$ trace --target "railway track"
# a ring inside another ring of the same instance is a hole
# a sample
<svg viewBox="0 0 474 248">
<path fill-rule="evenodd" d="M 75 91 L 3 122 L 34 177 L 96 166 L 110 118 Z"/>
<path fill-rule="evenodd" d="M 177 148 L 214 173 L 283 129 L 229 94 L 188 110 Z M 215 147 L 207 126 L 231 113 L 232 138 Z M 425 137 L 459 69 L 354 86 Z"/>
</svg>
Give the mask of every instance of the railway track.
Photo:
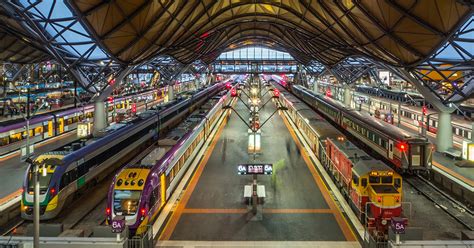
<svg viewBox="0 0 474 248">
<path fill-rule="evenodd" d="M 110 174 L 110 176 L 103 180 L 93 188 L 90 189 L 81 196 L 70 203 L 71 207 L 67 212 L 63 212 L 60 216 L 52 220 L 42 221 L 40 223 L 49 224 L 55 224 L 59 223 L 63 224 L 63 232 L 67 230 L 78 229 L 84 230 L 84 236 L 89 236 L 93 233 L 91 231 L 93 226 L 100 226 L 105 224 L 105 217 L 104 212 L 106 204 L 107 198 L 106 198 L 110 183 L 115 175 L 116 171 Z M 27 225 L 33 222 L 27 221 L 18 216 L 15 220 L 11 222 L 1 230 L 0 236 L 5 236 L 26 235 Z M 153 145 L 145 149 L 138 155 L 126 163 L 137 163 L 156 147 Z"/>
<path fill-rule="evenodd" d="M 411 177 L 406 177 L 403 179 L 419 192 L 435 204 L 460 223 L 470 230 L 474 232 L 474 212 L 452 197 L 445 193 L 430 182 L 426 179 L 419 175 L 415 175 Z"/>
</svg>

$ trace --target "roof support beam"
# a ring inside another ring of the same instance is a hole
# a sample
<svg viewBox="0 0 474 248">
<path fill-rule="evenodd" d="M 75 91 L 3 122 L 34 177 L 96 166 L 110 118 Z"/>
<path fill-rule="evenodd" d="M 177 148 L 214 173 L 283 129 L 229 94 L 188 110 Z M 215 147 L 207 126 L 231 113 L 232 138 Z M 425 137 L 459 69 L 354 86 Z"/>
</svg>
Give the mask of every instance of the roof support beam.
<svg viewBox="0 0 474 248">
<path fill-rule="evenodd" d="M 410 72 L 405 69 L 400 68 L 388 67 L 388 69 L 394 73 L 408 82 L 412 83 L 421 94 L 425 97 L 426 101 L 433 105 L 434 108 L 441 112 L 445 112 L 452 113 L 455 109 L 454 107 L 446 106 L 440 99 L 440 98 L 431 91 L 428 86 L 427 86 Z"/>
</svg>

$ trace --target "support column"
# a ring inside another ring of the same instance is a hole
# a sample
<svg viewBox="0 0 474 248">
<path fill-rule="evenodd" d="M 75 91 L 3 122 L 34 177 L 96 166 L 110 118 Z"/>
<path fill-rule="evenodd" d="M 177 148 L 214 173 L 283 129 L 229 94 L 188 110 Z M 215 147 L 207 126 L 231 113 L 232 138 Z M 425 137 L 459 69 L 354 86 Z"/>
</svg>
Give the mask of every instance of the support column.
<svg viewBox="0 0 474 248">
<path fill-rule="evenodd" d="M 471 141 L 474 142 L 474 120 L 471 124 L 471 128 L 472 126 L 471 131 Z"/>
<path fill-rule="evenodd" d="M 198 78 L 197 77 L 194 81 L 194 87 L 196 90 L 200 88 L 200 79 Z"/>
<path fill-rule="evenodd" d="M 351 95 L 350 88 L 347 84 L 344 88 L 344 104 L 345 106 L 350 108 L 351 106 Z"/>
<path fill-rule="evenodd" d="M 438 152 L 442 152 L 449 148 L 453 148 L 453 137 L 451 119 L 451 113 L 449 112 L 444 112 L 440 111 L 438 115 L 438 123 L 436 139 L 436 149 Z"/>
<path fill-rule="evenodd" d="M 173 85 L 168 85 L 168 101 L 170 101 L 174 100 L 174 89 Z"/>
<path fill-rule="evenodd" d="M 317 94 L 319 93 L 318 90 L 319 85 L 317 84 L 319 84 L 318 79 L 315 79 L 313 83 L 313 92 Z"/>
<path fill-rule="evenodd" d="M 95 101 L 94 117 L 93 134 L 95 136 L 97 136 L 100 130 L 102 130 L 107 127 L 107 117 L 106 113 L 105 102 L 99 99 Z"/>
</svg>

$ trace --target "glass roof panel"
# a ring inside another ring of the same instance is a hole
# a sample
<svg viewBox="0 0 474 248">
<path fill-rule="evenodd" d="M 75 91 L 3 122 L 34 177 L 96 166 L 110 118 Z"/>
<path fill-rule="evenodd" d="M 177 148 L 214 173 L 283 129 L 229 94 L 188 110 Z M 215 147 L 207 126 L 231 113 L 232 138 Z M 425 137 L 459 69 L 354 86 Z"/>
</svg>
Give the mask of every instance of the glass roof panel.
<svg viewBox="0 0 474 248">
<path fill-rule="evenodd" d="M 95 41 L 88 33 L 80 23 L 75 20 L 74 15 L 66 5 L 64 0 L 51 1 L 41 1 L 41 2 L 29 0 L 20 0 L 20 3 L 26 8 L 27 8 L 33 5 L 35 6 L 29 10 L 37 19 L 47 21 L 49 22 L 40 22 L 51 37 L 58 36 L 53 40 L 60 43 L 68 43 L 61 46 L 73 56 L 79 57 L 88 51 L 91 47 L 96 45 Z M 94 49 L 92 54 L 88 58 L 93 60 L 98 59 L 103 59 L 107 58 L 106 54 L 100 49 Z"/>
<path fill-rule="evenodd" d="M 222 53 L 216 60 L 295 60 L 289 53 L 263 47 L 250 46 L 247 47 L 236 49 Z"/>
</svg>

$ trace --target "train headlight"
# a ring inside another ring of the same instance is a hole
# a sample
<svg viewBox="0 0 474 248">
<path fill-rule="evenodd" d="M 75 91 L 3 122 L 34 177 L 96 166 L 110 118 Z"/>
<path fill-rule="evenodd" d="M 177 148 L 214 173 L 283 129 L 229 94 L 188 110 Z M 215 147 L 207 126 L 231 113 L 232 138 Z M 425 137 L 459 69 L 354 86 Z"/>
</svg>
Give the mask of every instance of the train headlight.
<svg viewBox="0 0 474 248">
<path fill-rule="evenodd" d="M 385 219 L 384 218 L 381 222 L 382 225 L 386 225 L 387 224 L 387 220 Z"/>
</svg>

